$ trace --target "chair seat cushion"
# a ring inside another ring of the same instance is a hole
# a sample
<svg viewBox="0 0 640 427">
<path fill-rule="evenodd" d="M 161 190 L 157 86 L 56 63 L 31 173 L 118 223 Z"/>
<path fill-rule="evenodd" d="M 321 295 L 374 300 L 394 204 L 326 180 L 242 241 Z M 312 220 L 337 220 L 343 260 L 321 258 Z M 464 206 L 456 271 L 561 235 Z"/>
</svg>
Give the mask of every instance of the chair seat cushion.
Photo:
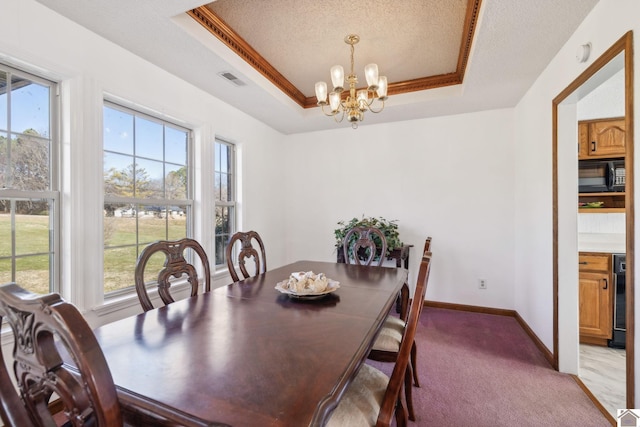
<svg viewBox="0 0 640 427">
<path fill-rule="evenodd" d="M 379 351 L 395 352 L 395 353 L 399 352 L 402 337 L 405 326 L 405 322 L 397 317 L 393 316 L 387 316 L 372 349 Z"/>
<path fill-rule="evenodd" d="M 348 387 L 326 425 L 328 427 L 342 427 L 347 426 L 351 427 L 370 426 L 375 426 L 386 389 L 388 385 L 389 379 L 383 372 L 367 364 L 363 364 L 354 380 Z"/>
</svg>

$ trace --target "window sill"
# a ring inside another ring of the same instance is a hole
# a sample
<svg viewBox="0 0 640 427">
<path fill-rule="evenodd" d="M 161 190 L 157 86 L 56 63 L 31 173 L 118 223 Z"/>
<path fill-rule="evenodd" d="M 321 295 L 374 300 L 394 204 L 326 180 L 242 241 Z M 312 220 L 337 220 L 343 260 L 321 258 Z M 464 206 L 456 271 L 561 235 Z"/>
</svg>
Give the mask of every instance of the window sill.
<svg viewBox="0 0 640 427">
<path fill-rule="evenodd" d="M 113 313 L 133 307 L 140 307 L 140 302 L 134 288 L 132 291 L 105 298 L 104 304 L 95 307 L 91 310 L 99 317 L 109 315 Z M 147 291 L 154 307 L 162 306 L 163 304 L 154 284 L 147 287 Z M 171 289 L 171 293 L 178 295 L 182 292 L 188 291 L 189 287 L 188 283 L 185 280 L 179 283 L 172 284 Z"/>
<path fill-rule="evenodd" d="M 139 306 L 140 304 L 137 294 L 134 292 L 121 295 L 116 297 L 106 298 L 104 304 L 99 306 L 93 307 L 92 311 L 99 317 L 101 317 L 136 305 Z"/>
<path fill-rule="evenodd" d="M 96 316 L 101 317 L 136 306 L 140 307 L 140 302 L 134 289 L 133 291 L 122 294 L 106 298 L 104 304 L 97 306 L 92 309 Z M 227 270 L 220 269 L 212 274 L 212 289 L 230 284 L 231 280 L 230 276 Z M 161 306 L 162 302 L 154 286 L 148 288 L 149 296 L 155 308 Z M 181 283 L 173 284 L 171 288 L 174 293 L 178 294 L 189 289 L 186 281 Z"/>
</svg>

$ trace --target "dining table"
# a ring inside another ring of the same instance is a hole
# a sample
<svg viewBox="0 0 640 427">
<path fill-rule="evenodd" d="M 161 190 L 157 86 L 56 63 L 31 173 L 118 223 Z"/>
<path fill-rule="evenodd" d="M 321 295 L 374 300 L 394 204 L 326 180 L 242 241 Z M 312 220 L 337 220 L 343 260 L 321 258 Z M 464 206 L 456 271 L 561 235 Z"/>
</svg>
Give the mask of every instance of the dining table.
<svg viewBox="0 0 640 427">
<path fill-rule="evenodd" d="M 365 362 L 380 329 L 407 277 L 407 270 L 402 268 L 377 267 L 313 261 L 297 261 L 244 280 L 101 326 L 94 331 L 107 360 L 125 416 L 144 425 L 148 419 L 163 419 L 173 425 L 196 426 L 323 426 L 361 365 Z M 276 284 L 288 279 L 293 272 L 319 272 L 340 285 L 335 291 L 316 298 L 300 298 L 276 290 Z"/>
</svg>

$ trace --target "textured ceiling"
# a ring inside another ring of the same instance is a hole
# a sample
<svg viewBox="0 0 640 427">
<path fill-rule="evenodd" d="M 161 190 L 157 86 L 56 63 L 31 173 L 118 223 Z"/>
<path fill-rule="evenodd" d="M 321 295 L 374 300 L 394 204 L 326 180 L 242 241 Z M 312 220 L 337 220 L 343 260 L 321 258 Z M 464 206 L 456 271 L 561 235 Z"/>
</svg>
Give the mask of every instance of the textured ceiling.
<svg viewBox="0 0 640 427">
<path fill-rule="evenodd" d="M 353 34 L 360 36 L 360 42 L 355 45 L 354 68 L 362 87 L 364 66 L 369 63 L 378 63 L 380 75 L 386 75 L 390 84 L 456 72 L 461 49 L 465 44 L 465 16 L 476 11 L 479 0 L 404 0 L 399 8 L 396 0 L 371 1 L 366 3 L 335 0 L 318 1 L 313 0 L 218 0 L 205 6 L 218 17 L 307 98 L 313 96 L 315 82 L 321 80 L 328 81 L 331 65 L 343 65 L 346 75 L 350 70 L 350 47 L 343 42 L 346 35 Z"/>
<path fill-rule="evenodd" d="M 306 96 L 312 96 L 315 80 L 329 80 L 328 70 L 334 63 L 349 67 L 349 47 L 342 41 L 347 33 L 358 33 L 362 39 L 355 49 L 356 73 L 363 79 L 363 64 L 375 61 L 391 83 L 437 73 L 449 73 L 454 57 L 458 60 L 462 34 L 460 16 L 465 14 L 468 0 L 374 0 L 349 2 L 293 0 L 219 0 L 212 6 L 236 26 L 239 33 L 298 89 Z M 276 85 L 208 31 L 186 13 L 205 4 L 200 0 L 36 0 L 40 3 L 286 134 L 350 126 L 346 123 L 336 124 L 315 108 L 303 108 Z M 598 0 L 482 0 L 462 83 L 390 96 L 382 113 L 366 116 L 362 125 L 515 106 L 527 90 Z M 228 71 L 245 82 L 245 86 L 235 86 L 218 75 Z"/>
</svg>

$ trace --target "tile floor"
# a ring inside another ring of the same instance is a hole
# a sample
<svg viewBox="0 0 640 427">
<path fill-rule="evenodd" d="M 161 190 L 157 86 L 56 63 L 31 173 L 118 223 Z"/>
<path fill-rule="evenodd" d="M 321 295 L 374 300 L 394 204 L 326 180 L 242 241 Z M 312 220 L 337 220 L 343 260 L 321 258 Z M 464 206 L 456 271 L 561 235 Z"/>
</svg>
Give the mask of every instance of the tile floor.
<svg viewBox="0 0 640 427">
<path fill-rule="evenodd" d="M 621 409 L 626 408 L 626 354 L 625 350 L 584 344 L 580 344 L 580 366 L 579 377 L 601 403 L 612 415 L 615 419 L 617 416 L 617 409 Z"/>
</svg>

